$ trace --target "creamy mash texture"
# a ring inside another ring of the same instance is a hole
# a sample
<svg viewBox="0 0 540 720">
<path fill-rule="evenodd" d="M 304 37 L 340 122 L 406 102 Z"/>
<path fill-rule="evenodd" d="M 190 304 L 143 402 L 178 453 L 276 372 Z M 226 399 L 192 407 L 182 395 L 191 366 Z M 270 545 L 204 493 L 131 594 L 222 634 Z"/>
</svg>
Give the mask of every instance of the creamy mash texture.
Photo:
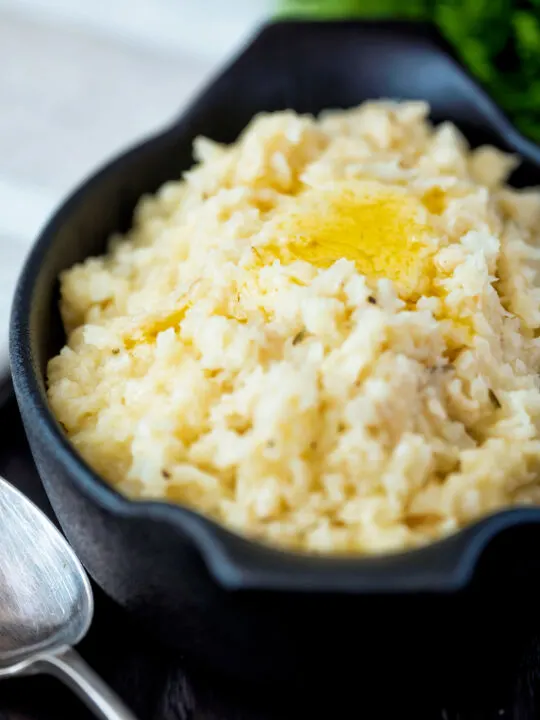
<svg viewBox="0 0 540 720">
<path fill-rule="evenodd" d="M 372 553 L 417 546 L 454 531 L 481 516 L 513 504 L 540 503 L 539 291 L 535 281 L 540 252 L 540 191 L 515 190 L 503 184 L 517 160 L 489 146 L 471 150 L 457 129 L 448 123 L 432 127 L 424 102 L 378 102 L 345 111 L 327 111 L 317 119 L 288 111 L 257 116 L 233 145 L 225 146 L 200 137 L 195 143 L 196 165 L 179 180 L 165 184 L 155 196 L 141 198 L 129 233 L 111 238 L 107 254 L 67 269 L 61 276 L 61 309 L 68 343 L 48 365 L 49 404 L 77 450 L 112 485 L 132 498 L 163 499 L 191 507 L 250 537 L 288 548 L 323 553 Z"/>
</svg>

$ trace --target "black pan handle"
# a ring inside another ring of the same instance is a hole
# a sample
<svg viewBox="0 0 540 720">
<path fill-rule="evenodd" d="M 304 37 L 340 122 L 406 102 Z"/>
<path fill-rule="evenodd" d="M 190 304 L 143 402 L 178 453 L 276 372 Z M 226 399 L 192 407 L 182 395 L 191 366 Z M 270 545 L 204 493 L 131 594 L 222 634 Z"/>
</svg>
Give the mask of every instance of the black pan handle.
<svg viewBox="0 0 540 720">
<path fill-rule="evenodd" d="M 462 589 L 468 584 L 474 574 L 481 556 L 491 542 L 508 531 L 537 529 L 540 519 L 540 508 L 522 508 L 507 510 L 485 518 L 446 538 L 419 549 L 390 554 L 367 556 L 350 555 L 345 557 L 323 556 L 286 552 L 250 541 L 233 534 L 209 521 L 193 514 L 188 521 L 184 512 L 183 532 L 188 534 L 201 553 L 211 574 L 220 585 L 229 590 L 341 593 L 386 593 L 451 592 Z M 161 506 L 171 522 L 177 508 Z M 519 542 L 512 544 L 512 553 L 522 546 Z M 530 545 L 530 535 L 525 535 L 524 545 Z"/>
<path fill-rule="evenodd" d="M 502 111 L 457 58 L 452 48 L 433 24 L 408 21 L 323 21 L 288 20 L 266 24 L 246 48 L 209 85 L 175 124 L 183 129 L 196 128 L 197 132 L 225 142 L 233 141 L 238 133 L 263 106 L 269 111 L 293 108 L 298 112 L 316 114 L 329 107 L 349 107 L 373 98 L 421 99 L 429 101 L 435 122 L 449 120 L 458 125 L 475 145 L 478 138 L 488 140 L 509 151 L 518 153 L 531 163 L 540 164 L 540 147 L 520 134 Z"/>
</svg>

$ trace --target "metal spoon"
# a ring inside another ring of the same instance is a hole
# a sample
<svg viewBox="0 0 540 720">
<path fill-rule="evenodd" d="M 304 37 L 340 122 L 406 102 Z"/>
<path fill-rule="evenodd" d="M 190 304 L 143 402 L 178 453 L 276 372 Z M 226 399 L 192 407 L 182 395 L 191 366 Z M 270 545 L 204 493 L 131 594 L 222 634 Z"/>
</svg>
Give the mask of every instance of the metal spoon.
<svg viewBox="0 0 540 720">
<path fill-rule="evenodd" d="M 103 720 L 135 720 L 135 716 L 71 647 L 84 637 L 91 623 L 93 612 L 93 596 L 87 575 L 66 540 L 42 512 L 25 496 L 0 477 L 0 678 L 44 672 L 56 676 L 74 690 L 92 711 Z"/>
</svg>

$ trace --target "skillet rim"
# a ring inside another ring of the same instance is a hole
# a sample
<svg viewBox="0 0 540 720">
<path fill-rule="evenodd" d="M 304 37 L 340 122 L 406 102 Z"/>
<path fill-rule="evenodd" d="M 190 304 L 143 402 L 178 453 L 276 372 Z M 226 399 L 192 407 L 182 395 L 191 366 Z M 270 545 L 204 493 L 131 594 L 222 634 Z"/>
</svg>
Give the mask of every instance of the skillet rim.
<svg viewBox="0 0 540 720">
<path fill-rule="evenodd" d="M 483 518 L 443 539 L 420 548 L 372 556 L 350 555 L 346 556 L 306 554 L 272 547 L 244 537 L 196 511 L 164 501 L 131 500 L 114 489 L 79 456 L 54 417 L 44 394 L 44 382 L 31 349 L 30 314 L 41 263 L 65 218 L 109 172 L 189 122 L 189 118 L 214 84 L 227 74 L 244 54 L 264 37 L 284 27 L 318 25 L 374 27 L 417 36 L 432 43 L 468 79 L 484 112 L 491 114 L 491 128 L 506 145 L 540 170 L 540 146 L 524 137 L 458 60 L 449 45 L 432 25 L 410 21 L 362 20 L 303 20 L 285 19 L 263 25 L 236 57 L 206 84 L 178 119 L 130 148 L 117 154 L 81 183 L 59 206 L 40 233 L 27 258 L 17 284 L 12 307 L 10 330 L 10 355 L 13 383 L 18 403 L 41 431 L 40 443 L 49 445 L 71 480 L 88 500 L 96 503 L 111 513 L 132 520 L 166 523 L 189 539 L 202 557 L 214 579 L 225 588 L 237 590 L 308 591 L 345 593 L 450 592 L 463 588 L 473 575 L 477 562 L 486 546 L 503 531 L 523 525 L 540 525 L 540 508 L 520 507 L 505 509 Z"/>
</svg>

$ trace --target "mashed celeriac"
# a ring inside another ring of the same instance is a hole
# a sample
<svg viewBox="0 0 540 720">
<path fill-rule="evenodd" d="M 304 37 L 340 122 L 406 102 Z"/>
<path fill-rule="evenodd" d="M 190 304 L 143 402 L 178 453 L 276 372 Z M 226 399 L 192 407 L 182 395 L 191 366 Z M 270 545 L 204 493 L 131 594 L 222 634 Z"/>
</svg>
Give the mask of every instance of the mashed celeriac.
<svg viewBox="0 0 540 720">
<path fill-rule="evenodd" d="M 453 124 L 431 125 L 424 102 L 378 102 L 345 111 L 328 111 L 316 119 L 289 111 L 257 116 L 234 145 L 224 146 L 203 138 L 195 142 L 196 167 L 139 202 L 131 232 L 111 239 L 107 254 L 67 269 L 61 276 L 61 308 L 68 343 L 48 366 L 48 393 L 52 409 L 79 453 L 106 479 L 129 497 L 163 499 L 189 506 L 246 535 L 288 548 L 319 552 L 378 552 L 419 545 L 452 532 L 481 516 L 513 504 L 540 503 L 539 290 L 535 284 L 540 228 L 540 191 L 514 190 L 504 184 L 517 160 L 489 146 L 471 150 Z"/>
</svg>

